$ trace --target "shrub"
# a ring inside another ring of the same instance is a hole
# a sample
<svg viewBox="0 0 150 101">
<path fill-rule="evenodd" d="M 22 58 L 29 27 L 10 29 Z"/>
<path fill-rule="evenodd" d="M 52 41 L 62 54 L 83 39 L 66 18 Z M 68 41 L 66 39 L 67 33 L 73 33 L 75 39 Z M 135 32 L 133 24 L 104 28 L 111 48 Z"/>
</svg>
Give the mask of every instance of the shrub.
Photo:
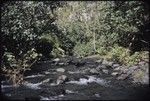
<svg viewBox="0 0 150 101">
<path fill-rule="evenodd" d="M 64 52 L 65 54 L 64 50 L 63 50 L 60 48 L 54 48 L 51 53 L 52 56 L 55 57 L 61 57 L 65 55 Z"/>
<path fill-rule="evenodd" d="M 23 79 L 24 73 L 26 70 L 30 70 L 30 67 L 38 60 L 41 55 L 36 53 L 34 48 L 30 50 L 25 54 L 24 54 L 22 58 L 18 59 L 19 58 L 16 58 L 14 54 L 10 52 L 5 52 L 3 58 L 2 65 L 3 69 L 2 67 L 3 75 L 4 75 L 9 78 L 9 80 L 7 80 L 12 82 L 14 86 L 18 86 L 16 85 L 23 83 Z"/>
<path fill-rule="evenodd" d="M 122 60 L 125 56 L 126 49 L 118 46 L 119 45 L 114 45 L 114 47 L 112 47 L 112 49 L 107 53 L 109 54 L 107 54 L 109 58 L 107 59 L 121 63 L 124 61 Z"/>
<path fill-rule="evenodd" d="M 133 65 L 135 65 L 139 63 L 137 62 L 141 62 L 139 61 L 148 59 L 148 52 L 136 52 L 132 55 L 130 57 L 130 53 L 129 55 L 128 49 L 118 46 L 119 45 L 114 45 L 114 47 L 112 47 L 112 49 L 110 51 L 109 50 L 105 56 L 106 59 L 109 60 L 117 62 L 128 66 L 129 67 Z"/>
<path fill-rule="evenodd" d="M 75 45 L 73 52 L 74 50 L 74 55 L 76 56 L 83 57 L 81 56 L 85 57 L 84 56 L 92 55 L 93 51 L 92 43 L 83 44 L 77 43 L 76 46 Z"/>
<path fill-rule="evenodd" d="M 108 51 L 107 51 L 106 47 L 101 47 L 97 49 L 97 53 L 100 55 L 106 55 Z"/>
</svg>

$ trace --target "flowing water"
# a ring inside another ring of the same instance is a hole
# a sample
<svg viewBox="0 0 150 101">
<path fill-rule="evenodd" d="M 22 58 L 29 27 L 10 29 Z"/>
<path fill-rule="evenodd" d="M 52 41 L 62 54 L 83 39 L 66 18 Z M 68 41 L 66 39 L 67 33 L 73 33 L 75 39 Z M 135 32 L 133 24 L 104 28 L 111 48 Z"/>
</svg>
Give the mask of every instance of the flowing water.
<svg viewBox="0 0 150 101">
<path fill-rule="evenodd" d="M 46 62 L 40 62 L 42 63 L 37 63 L 32 70 L 25 74 L 25 78 L 26 82 L 24 84 L 17 87 L 13 87 L 11 84 L 6 81 L 2 81 L 2 92 L 10 99 L 22 99 L 20 100 L 36 98 L 40 100 L 116 100 L 131 99 L 135 100 L 136 99 L 144 99 L 148 94 L 149 85 L 132 84 L 129 80 L 124 80 L 120 81 L 118 80 L 114 77 L 109 74 L 102 73 L 96 74 L 89 73 L 89 72 L 85 70 L 89 65 L 90 64 L 86 64 L 82 66 L 76 66 L 72 64 L 64 65 L 56 65 L 50 62 L 44 63 Z M 61 84 L 57 84 L 56 82 L 57 78 L 61 75 L 66 75 L 68 79 L 67 81 Z M 56 71 L 57 68 L 64 68 L 65 72 L 61 73 Z M 94 62 L 93 65 L 95 65 Z"/>
</svg>

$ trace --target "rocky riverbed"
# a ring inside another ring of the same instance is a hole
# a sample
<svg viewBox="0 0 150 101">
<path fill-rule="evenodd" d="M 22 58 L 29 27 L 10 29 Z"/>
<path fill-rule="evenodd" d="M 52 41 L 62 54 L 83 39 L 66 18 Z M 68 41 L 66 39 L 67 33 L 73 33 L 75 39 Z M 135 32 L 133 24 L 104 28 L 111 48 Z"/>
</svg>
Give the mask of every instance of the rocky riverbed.
<svg viewBox="0 0 150 101">
<path fill-rule="evenodd" d="M 137 65 L 128 68 L 117 63 L 97 58 L 81 58 L 71 57 L 68 57 L 64 58 L 58 58 L 50 60 L 46 60 L 37 62 L 32 68 L 31 71 L 27 71 L 24 78 L 25 79 L 25 83 L 24 84 L 17 87 L 13 87 L 11 84 L 6 81 L 2 81 L 2 92 L 10 99 L 19 99 L 23 100 L 27 99 L 46 100 L 109 100 L 138 99 L 142 99 L 147 97 L 149 93 L 148 91 L 149 87 L 149 76 L 148 63 L 144 62 L 141 62 Z"/>
</svg>

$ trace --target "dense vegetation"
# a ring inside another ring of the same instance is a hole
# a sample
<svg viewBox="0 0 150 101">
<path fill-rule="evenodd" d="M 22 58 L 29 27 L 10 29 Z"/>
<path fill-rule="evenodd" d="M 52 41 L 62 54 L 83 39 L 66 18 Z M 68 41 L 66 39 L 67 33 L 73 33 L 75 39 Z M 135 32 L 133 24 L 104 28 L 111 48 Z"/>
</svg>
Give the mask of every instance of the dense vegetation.
<svg viewBox="0 0 150 101">
<path fill-rule="evenodd" d="M 144 51 L 146 46 L 147 48 L 148 46 L 148 31 L 149 19 L 148 6 L 144 2 L 134 1 L 127 2 L 127 1 L 118 2 L 108 1 L 104 2 L 104 1 L 91 2 L 87 1 L 89 2 L 69 2 L 67 6 L 61 8 L 57 11 L 58 15 L 58 20 L 57 22 L 60 29 L 64 31 L 69 38 L 76 44 L 73 51 L 74 51 L 74 55 L 81 56 L 86 56 L 94 54 L 98 54 L 102 55 L 107 56 L 108 60 L 110 58 L 119 62 L 124 62 L 122 63 L 128 64 L 129 63 L 134 64 L 136 60 L 136 57 L 140 57 L 144 56 L 139 53 L 134 54 L 134 52 L 143 50 Z M 128 50 L 130 50 L 129 54 Z M 132 55 L 134 56 L 129 56 Z"/>
<path fill-rule="evenodd" d="M 135 64 L 143 59 L 148 59 L 148 52 L 146 51 L 149 47 L 149 38 L 148 34 L 149 32 L 148 28 L 149 24 L 149 8 L 146 2 L 138 1 L 87 1 L 83 2 L 79 1 L 74 2 L 66 1 L 61 1 L 56 2 L 52 1 L 44 1 L 40 2 L 34 1 L 12 1 L 10 2 L 5 2 L 1 8 L 2 13 L 1 16 L 1 24 L 3 51 L 3 61 L 2 65 L 3 67 L 3 71 L 11 77 L 14 82 L 20 82 L 22 79 L 23 73 L 31 67 L 33 63 L 34 63 L 42 57 L 46 58 L 66 56 L 67 55 L 72 55 L 82 57 L 97 54 L 106 59 L 115 61 L 125 65 L 131 65 Z M 22 74 L 18 80 L 15 79 L 18 74 Z"/>
</svg>

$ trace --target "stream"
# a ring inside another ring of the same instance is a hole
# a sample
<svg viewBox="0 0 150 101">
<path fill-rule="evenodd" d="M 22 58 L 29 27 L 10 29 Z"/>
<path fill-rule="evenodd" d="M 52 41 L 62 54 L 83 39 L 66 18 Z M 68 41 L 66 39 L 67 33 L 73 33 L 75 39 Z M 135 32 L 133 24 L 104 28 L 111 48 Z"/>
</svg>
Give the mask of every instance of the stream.
<svg viewBox="0 0 150 101">
<path fill-rule="evenodd" d="M 9 99 L 16 100 L 38 99 L 39 100 L 136 100 L 143 99 L 147 97 L 149 93 L 148 88 L 149 90 L 149 85 L 136 84 L 132 83 L 130 79 L 121 80 L 117 80 L 115 76 L 110 75 L 111 69 L 108 69 L 108 73 L 105 73 L 100 70 L 97 72 L 90 72 L 91 69 L 95 68 L 99 65 L 102 65 L 99 63 L 95 63 L 95 61 L 93 60 L 84 60 L 84 63 L 82 60 L 78 60 L 78 62 L 77 62 L 73 60 L 68 62 L 67 60 L 63 59 L 61 60 L 63 61 L 54 61 L 50 60 L 42 61 L 37 63 L 33 66 L 31 71 L 28 71 L 25 75 L 24 80 L 25 78 L 25 83 L 17 87 L 13 87 L 9 82 L 5 81 L 1 81 L 1 86 L 3 94 L 5 94 Z"/>
</svg>

